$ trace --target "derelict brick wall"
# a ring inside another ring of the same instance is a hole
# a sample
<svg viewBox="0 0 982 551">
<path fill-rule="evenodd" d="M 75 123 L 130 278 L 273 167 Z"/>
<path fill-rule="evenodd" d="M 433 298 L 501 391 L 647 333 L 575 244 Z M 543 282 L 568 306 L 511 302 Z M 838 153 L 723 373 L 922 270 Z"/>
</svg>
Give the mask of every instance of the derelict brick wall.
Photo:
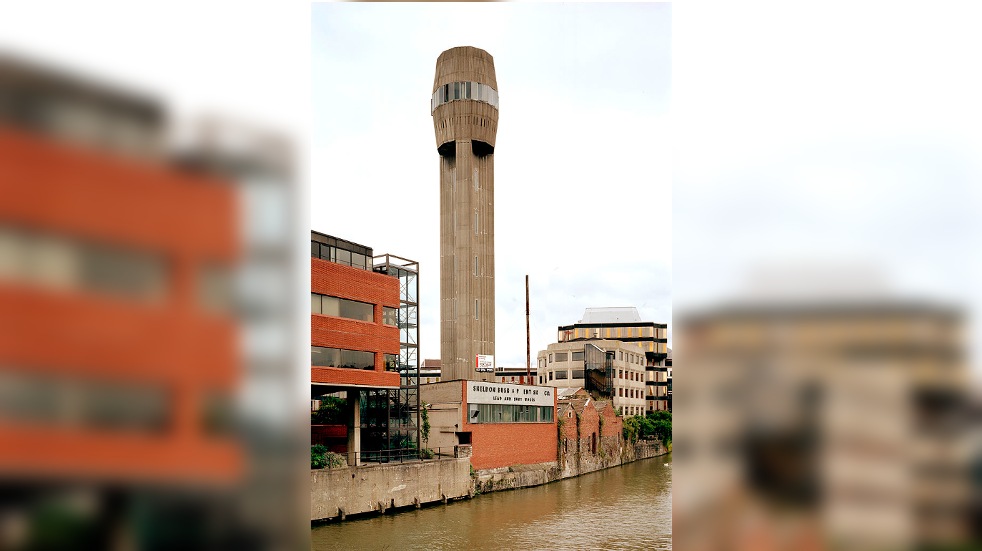
<svg viewBox="0 0 982 551">
<path fill-rule="evenodd" d="M 608 404 L 600 413 L 604 420 L 601 437 L 622 437 L 623 422 L 622 418 L 617 416 L 612 407 Z"/>
<path fill-rule="evenodd" d="M 600 437 L 599 416 L 592 401 L 580 412 L 579 427 L 579 450 L 581 454 L 589 454 L 591 450 L 591 438 L 593 433 L 597 433 L 598 441 Z"/>
</svg>

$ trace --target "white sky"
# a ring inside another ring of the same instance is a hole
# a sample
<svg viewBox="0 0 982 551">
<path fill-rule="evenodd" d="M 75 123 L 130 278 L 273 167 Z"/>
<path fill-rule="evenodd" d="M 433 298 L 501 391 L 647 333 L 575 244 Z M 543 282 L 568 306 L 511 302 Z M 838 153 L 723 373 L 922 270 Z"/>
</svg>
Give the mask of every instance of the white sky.
<svg viewBox="0 0 982 551">
<path fill-rule="evenodd" d="M 0 50 L 14 48 L 159 94 L 181 113 L 217 109 L 284 128 L 311 157 L 311 227 L 423 262 L 423 357 L 438 356 L 437 163 L 428 108 L 435 58 L 444 48 L 468 43 L 488 50 L 496 59 L 502 110 L 496 157 L 498 352 L 501 365 L 523 364 L 523 277 L 532 275 L 533 353 L 553 340 L 556 325 L 577 321 L 586 306 L 638 306 L 644 319 L 669 321 L 672 291 L 676 302 L 708 302 L 731 293 L 753 260 L 856 261 L 879 266 L 895 287 L 979 305 L 979 235 L 982 111 L 980 7 L 971 2 L 898 3 L 894 2 L 742 3 L 689 0 L 672 8 L 647 5 L 317 5 L 300 2 L 169 2 L 158 6 L 125 2 L 18 2 L 0 6 Z"/>
<path fill-rule="evenodd" d="M 671 321 L 671 143 L 668 120 L 670 82 L 671 6 L 667 4 L 592 5 L 526 4 L 442 5 L 436 4 L 318 4 L 312 10 L 311 60 L 314 112 L 312 121 L 311 228 L 420 262 L 421 358 L 439 358 L 439 163 L 429 107 L 436 60 L 442 51 L 461 44 L 483 48 L 494 57 L 500 101 L 499 127 L 495 149 L 496 361 L 499 366 L 525 366 L 524 276 L 530 275 L 532 357 L 556 339 L 556 326 L 578 322 L 586 307 L 636 306 L 645 321 Z"/>
</svg>

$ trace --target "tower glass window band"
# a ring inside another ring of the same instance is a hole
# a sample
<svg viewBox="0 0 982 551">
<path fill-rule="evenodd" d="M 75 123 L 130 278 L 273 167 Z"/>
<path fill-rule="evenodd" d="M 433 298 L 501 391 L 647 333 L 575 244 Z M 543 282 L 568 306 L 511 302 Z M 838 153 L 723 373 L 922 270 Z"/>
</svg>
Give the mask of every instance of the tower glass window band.
<svg viewBox="0 0 982 551">
<path fill-rule="evenodd" d="M 437 89 L 433 94 L 431 100 L 431 113 L 438 106 L 451 101 L 460 100 L 475 100 L 489 104 L 498 109 L 498 94 L 493 88 L 486 84 L 475 82 L 455 82 L 446 84 Z"/>
</svg>

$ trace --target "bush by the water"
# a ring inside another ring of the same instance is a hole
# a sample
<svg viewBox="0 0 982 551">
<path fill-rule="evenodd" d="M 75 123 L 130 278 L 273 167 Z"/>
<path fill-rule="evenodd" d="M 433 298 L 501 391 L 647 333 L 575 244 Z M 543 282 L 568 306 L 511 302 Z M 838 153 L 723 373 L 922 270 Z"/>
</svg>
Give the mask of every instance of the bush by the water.
<svg viewBox="0 0 982 551">
<path fill-rule="evenodd" d="M 672 432 L 672 414 L 668 411 L 649 412 L 646 416 L 633 416 L 624 420 L 623 429 L 624 439 L 633 442 L 639 439 L 656 439 L 667 445 L 671 444 Z"/>
<path fill-rule="evenodd" d="M 326 447 L 320 444 L 311 446 L 311 469 L 334 468 L 348 465 L 346 459 L 340 454 L 328 451 Z"/>
</svg>

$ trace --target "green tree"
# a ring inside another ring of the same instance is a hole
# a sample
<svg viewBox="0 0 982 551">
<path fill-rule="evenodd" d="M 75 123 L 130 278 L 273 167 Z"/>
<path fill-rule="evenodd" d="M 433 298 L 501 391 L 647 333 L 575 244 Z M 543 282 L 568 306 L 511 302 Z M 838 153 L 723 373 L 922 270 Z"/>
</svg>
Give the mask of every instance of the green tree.
<svg viewBox="0 0 982 551">
<path fill-rule="evenodd" d="M 317 411 L 311 413 L 311 424 L 346 424 L 345 412 L 346 400 L 333 396 L 329 396 L 323 398 Z"/>
</svg>

